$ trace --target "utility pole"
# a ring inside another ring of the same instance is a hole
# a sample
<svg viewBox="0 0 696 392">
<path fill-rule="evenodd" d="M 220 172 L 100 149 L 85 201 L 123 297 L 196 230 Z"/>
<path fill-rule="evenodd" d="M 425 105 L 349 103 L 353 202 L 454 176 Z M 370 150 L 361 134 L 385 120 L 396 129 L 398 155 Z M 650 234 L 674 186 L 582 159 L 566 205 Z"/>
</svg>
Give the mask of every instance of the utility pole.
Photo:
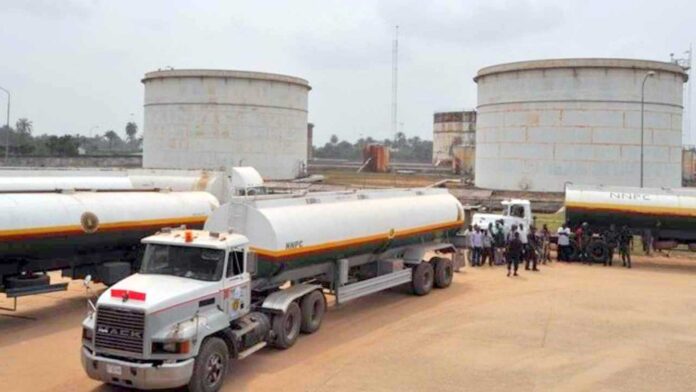
<svg viewBox="0 0 696 392">
<path fill-rule="evenodd" d="M 398 94 L 397 96 L 398 90 L 398 33 L 399 29 L 398 24 L 395 28 L 395 34 L 393 42 L 392 53 L 392 108 L 391 129 L 392 137 L 396 138 L 396 134 L 398 131 Z"/>
<path fill-rule="evenodd" d="M 7 106 L 6 123 L 6 127 L 5 150 L 5 164 L 7 165 L 9 154 L 9 149 L 10 129 L 10 125 L 9 127 L 10 119 L 10 96 L 11 96 L 9 91 L 2 87 L 0 87 L 0 91 L 1 90 L 7 94 Z"/>
</svg>

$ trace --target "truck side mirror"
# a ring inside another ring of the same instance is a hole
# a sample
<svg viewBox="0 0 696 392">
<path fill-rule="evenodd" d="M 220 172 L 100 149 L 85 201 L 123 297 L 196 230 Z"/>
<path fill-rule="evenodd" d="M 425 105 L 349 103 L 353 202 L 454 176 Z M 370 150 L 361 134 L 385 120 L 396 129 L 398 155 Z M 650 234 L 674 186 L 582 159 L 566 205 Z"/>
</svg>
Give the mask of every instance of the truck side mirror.
<svg viewBox="0 0 696 392">
<path fill-rule="evenodd" d="M 246 271 L 252 276 L 256 274 L 257 270 L 257 257 L 256 253 L 252 252 L 247 252 L 246 257 Z"/>
</svg>

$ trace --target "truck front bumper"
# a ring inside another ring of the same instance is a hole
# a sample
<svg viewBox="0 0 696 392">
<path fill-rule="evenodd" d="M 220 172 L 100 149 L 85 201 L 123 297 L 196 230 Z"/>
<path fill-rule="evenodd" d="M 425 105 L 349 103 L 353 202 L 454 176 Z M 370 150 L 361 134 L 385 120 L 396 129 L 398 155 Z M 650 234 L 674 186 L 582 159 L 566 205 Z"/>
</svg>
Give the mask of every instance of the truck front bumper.
<svg viewBox="0 0 696 392">
<path fill-rule="evenodd" d="M 96 355 L 83 346 L 81 354 L 81 361 L 84 369 L 90 378 L 112 384 L 141 389 L 151 389 L 174 388 L 182 386 L 188 383 L 192 375 L 194 363 L 194 358 L 180 362 L 169 364 L 165 363 L 158 366 L 147 363 L 139 363 L 129 362 L 103 357 Z"/>
</svg>

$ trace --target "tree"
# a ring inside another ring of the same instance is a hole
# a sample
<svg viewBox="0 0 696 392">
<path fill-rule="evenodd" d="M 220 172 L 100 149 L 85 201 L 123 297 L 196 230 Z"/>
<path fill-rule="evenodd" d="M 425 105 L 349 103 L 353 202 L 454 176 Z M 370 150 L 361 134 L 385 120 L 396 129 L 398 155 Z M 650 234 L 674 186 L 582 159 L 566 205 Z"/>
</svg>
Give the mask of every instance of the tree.
<svg viewBox="0 0 696 392">
<path fill-rule="evenodd" d="M 137 124 L 134 122 L 128 122 L 125 128 L 126 136 L 127 134 L 127 139 L 129 143 L 133 143 L 136 139 L 136 135 L 138 130 Z"/>
<path fill-rule="evenodd" d="M 115 131 L 111 130 L 108 130 L 104 135 L 104 136 L 108 141 L 110 150 L 113 149 L 113 146 L 116 142 L 121 140 L 119 136 Z"/>
<path fill-rule="evenodd" d="M 16 129 L 18 133 L 25 135 L 31 135 L 31 133 L 33 129 L 33 125 L 31 121 L 26 118 L 20 118 L 16 123 Z"/>
<path fill-rule="evenodd" d="M 338 137 L 336 135 L 332 135 L 330 139 L 330 143 L 334 145 L 336 145 L 339 141 Z"/>
</svg>

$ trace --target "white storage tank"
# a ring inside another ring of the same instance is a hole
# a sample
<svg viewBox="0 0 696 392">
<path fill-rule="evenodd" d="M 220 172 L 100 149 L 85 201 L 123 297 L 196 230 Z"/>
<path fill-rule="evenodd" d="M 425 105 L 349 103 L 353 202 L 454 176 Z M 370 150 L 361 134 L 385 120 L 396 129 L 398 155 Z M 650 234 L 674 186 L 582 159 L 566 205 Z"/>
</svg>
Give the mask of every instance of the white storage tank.
<svg viewBox="0 0 696 392">
<path fill-rule="evenodd" d="M 476 111 L 467 110 L 465 111 L 460 111 L 438 112 L 434 113 L 433 130 L 433 153 L 432 160 L 434 165 L 443 165 L 450 164 L 453 159 L 453 147 L 460 145 L 474 146 L 475 142 Z"/>
<path fill-rule="evenodd" d="M 255 166 L 265 178 L 276 179 L 296 178 L 305 169 L 307 154 L 307 105 L 310 86 L 306 80 L 289 76 L 254 72 L 221 70 L 165 70 L 147 73 L 142 81 L 145 87 L 143 166 L 149 168 L 222 170 L 234 166 Z"/>
<path fill-rule="evenodd" d="M 682 98 L 683 85 L 689 76 L 676 64 L 655 61 L 620 59 L 560 59 L 518 62 L 482 68 L 474 79 L 478 85 L 478 99 L 476 133 L 475 183 L 478 187 L 494 189 L 544 191 L 563 191 L 565 182 L 599 185 L 639 186 L 640 182 L 641 111 L 641 87 L 646 74 L 644 108 L 644 185 L 652 187 L 681 187 Z"/>
</svg>

